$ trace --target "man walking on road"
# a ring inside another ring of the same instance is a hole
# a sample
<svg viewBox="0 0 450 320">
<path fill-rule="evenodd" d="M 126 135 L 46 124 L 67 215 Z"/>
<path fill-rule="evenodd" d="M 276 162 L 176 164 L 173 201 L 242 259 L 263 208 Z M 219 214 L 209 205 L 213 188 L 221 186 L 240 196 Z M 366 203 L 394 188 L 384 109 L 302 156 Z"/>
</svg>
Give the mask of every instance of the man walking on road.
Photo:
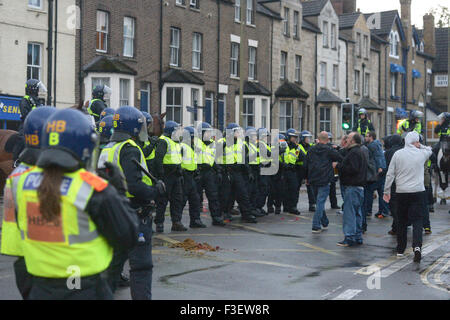
<svg viewBox="0 0 450 320">
<path fill-rule="evenodd" d="M 403 256 L 407 243 L 407 229 L 408 221 L 412 223 L 413 227 L 413 236 L 414 262 L 420 262 L 421 258 L 423 216 L 425 200 L 424 173 L 424 165 L 432 153 L 431 147 L 427 147 L 420 144 L 419 140 L 420 138 L 418 133 L 414 131 L 407 134 L 405 138 L 405 147 L 401 150 L 397 151 L 392 158 L 386 177 L 386 181 L 384 193 L 384 201 L 389 202 L 391 198 L 391 186 L 395 179 L 398 210 L 397 251 L 397 256 Z"/>
<path fill-rule="evenodd" d="M 357 244 L 363 244 L 362 233 L 362 209 L 364 194 L 364 190 L 363 186 L 366 184 L 368 163 L 368 158 L 363 151 L 361 147 L 362 139 L 360 134 L 353 132 L 348 136 L 347 153 L 342 162 L 337 165 L 340 179 L 345 191 L 344 196 L 343 221 L 343 228 L 345 239 L 337 244 L 339 246 L 348 247 Z"/>
<path fill-rule="evenodd" d="M 329 222 L 324 210 L 326 200 L 330 192 L 330 183 L 334 178 L 333 164 L 336 167 L 336 162 L 341 161 L 342 159 L 338 152 L 328 145 L 329 140 L 327 132 L 321 132 L 318 137 L 318 144 L 311 148 L 306 156 L 305 167 L 307 171 L 308 182 L 312 187 L 316 201 L 316 210 L 313 218 L 312 233 L 319 233 L 323 230 L 326 230 Z"/>
</svg>

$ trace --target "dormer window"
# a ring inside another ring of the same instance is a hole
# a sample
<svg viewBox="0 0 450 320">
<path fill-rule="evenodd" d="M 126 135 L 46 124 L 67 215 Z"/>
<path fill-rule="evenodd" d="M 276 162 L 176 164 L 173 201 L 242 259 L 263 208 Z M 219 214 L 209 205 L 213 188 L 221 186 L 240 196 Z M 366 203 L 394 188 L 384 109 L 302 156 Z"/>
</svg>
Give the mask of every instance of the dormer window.
<svg viewBox="0 0 450 320">
<path fill-rule="evenodd" d="M 389 38 L 390 48 L 390 56 L 393 57 L 398 58 L 399 56 L 399 36 L 398 32 L 394 31 L 391 31 Z"/>
</svg>

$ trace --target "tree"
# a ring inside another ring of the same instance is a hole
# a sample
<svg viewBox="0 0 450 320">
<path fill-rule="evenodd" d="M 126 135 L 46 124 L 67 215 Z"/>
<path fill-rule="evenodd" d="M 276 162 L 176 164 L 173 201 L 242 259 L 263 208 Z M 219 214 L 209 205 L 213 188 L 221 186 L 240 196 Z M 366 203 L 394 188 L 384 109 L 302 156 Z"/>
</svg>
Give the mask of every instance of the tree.
<svg viewBox="0 0 450 320">
<path fill-rule="evenodd" d="M 448 7 L 441 5 L 440 5 L 436 8 L 432 8 L 429 12 L 439 19 L 436 21 L 436 26 L 440 28 L 446 28 L 450 27 L 450 12 Z"/>
</svg>

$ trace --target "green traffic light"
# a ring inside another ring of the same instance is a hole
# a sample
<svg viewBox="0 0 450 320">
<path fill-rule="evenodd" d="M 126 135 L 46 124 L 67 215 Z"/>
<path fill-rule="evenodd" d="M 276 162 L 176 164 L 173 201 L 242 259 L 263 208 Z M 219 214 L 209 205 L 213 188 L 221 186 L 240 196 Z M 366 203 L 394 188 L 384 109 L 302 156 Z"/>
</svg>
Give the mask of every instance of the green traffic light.
<svg viewBox="0 0 450 320">
<path fill-rule="evenodd" d="M 349 130 L 350 126 L 348 123 L 343 123 L 342 128 L 345 130 Z"/>
</svg>

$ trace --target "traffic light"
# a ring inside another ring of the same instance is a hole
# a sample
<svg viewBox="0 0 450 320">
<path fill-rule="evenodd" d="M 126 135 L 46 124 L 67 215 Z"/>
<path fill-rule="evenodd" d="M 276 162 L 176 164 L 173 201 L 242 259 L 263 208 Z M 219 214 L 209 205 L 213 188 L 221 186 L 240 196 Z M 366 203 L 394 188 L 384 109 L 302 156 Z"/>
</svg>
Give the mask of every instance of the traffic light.
<svg viewBox="0 0 450 320">
<path fill-rule="evenodd" d="M 348 131 L 352 130 L 354 118 L 354 105 L 349 103 L 344 103 L 341 105 L 342 109 L 342 128 L 344 131 Z"/>
</svg>

